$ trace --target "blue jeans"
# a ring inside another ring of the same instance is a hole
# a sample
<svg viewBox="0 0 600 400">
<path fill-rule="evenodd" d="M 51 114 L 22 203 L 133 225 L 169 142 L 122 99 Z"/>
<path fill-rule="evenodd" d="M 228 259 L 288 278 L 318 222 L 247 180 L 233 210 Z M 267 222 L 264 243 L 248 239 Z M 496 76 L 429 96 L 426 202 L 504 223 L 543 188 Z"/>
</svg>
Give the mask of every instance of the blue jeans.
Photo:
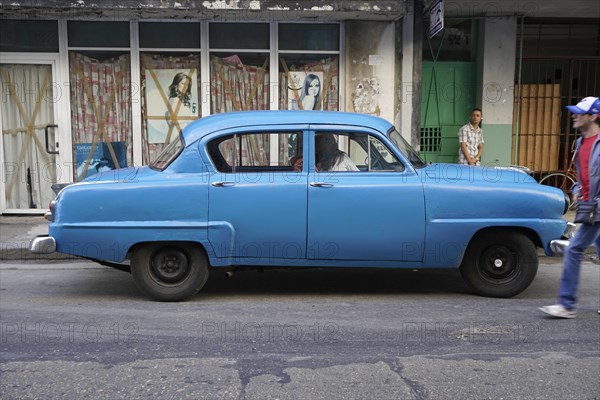
<svg viewBox="0 0 600 400">
<path fill-rule="evenodd" d="M 600 222 L 593 225 L 581 224 L 576 232 L 574 237 L 565 251 L 563 273 L 559 290 L 559 303 L 569 310 L 575 309 L 577 301 L 577 290 L 579 281 L 581 265 L 584 251 L 594 243 L 600 259 Z"/>
</svg>

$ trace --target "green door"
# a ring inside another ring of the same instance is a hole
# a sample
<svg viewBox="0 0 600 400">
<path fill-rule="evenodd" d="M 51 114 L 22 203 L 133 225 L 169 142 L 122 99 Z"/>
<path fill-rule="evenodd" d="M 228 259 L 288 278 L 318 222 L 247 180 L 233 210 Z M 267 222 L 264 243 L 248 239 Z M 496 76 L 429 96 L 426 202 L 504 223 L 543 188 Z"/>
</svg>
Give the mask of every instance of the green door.
<svg viewBox="0 0 600 400">
<path fill-rule="evenodd" d="M 437 162 L 456 163 L 458 159 L 458 129 L 469 121 L 470 112 L 475 106 L 476 74 L 476 66 L 474 62 L 441 62 L 423 61 L 422 81 L 423 87 L 421 110 L 421 155 L 426 161 Z"/>
</svg>

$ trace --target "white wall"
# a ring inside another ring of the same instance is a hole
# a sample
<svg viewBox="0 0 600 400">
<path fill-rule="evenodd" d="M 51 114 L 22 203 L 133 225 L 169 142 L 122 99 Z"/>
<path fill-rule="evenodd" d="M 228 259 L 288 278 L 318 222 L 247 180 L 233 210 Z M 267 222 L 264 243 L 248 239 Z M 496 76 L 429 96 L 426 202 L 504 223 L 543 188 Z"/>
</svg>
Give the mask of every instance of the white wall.
<svg viewBox="0 0 600 400">
<path fill-rule="evenodd" d="M 516 43 L 517 17 L 488 17 L 482 23 L 479 47 L 478 72 L 480 90 L 477 97 L 477 104 L 481 105 L 483 116 L 483 124 L 485 148 L 482 160 L 482 164 L 507 165 L 511 164 L 512 129 L 515 82 Z"/>
<path fill-rule="evenodd" d="M 483 53 L 483 59 L 480 64 L 482 89 L 479 101 L 486 116 L 486 123 L 501 124 L 512 123 L 515 77 L 516 43 L 516 37 L 517 21 L 516 17 L 487 17 L 484 22 L 483 46 L 479 46 Z"/>
</svg>

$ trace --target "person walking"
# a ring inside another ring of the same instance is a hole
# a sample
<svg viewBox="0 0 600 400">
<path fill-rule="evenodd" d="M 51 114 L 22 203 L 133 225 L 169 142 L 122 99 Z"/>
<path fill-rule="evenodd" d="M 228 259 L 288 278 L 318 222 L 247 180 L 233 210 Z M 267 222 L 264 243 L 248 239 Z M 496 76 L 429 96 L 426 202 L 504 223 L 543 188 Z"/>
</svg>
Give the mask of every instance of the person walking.
<svg viewBox="0 0 600 400">
<path fill-rule="evenodd" d="M 466 165 L 480 165 L 480 159 L 483 152 L 484 141 L 483 136 L 483 132 L 481 127 L 482 115 L 482 111 L 478 108 L 474 108 L 471 113 L 469 123 L 468 123 L 460 128 L 458 133 L 459 141 L 459 163 Z"/>
<path fill-rule="evenodd" d="M 600 218 L 598 214 L 600 209 L 600 99 L 596 97 L 586 97 L 574 106 L 566 106 L 572 115 L 573 127 L 580 131 L 581 135 L 576 144 L 576 166 L 578 181 L 573 190 L 574 201 L 596 201 L 596 214 L 595 221 L 591 223 L 584 223 L 580 225 L 565 251 L 563 272 L 558 295 L 558 304 L 538 308 L 548 315 L 558 318 L 576 318 L 577 292 L 581 266 L 584 251 L 594 243 L 599 257 L 600 257 Z"/>
</svg>

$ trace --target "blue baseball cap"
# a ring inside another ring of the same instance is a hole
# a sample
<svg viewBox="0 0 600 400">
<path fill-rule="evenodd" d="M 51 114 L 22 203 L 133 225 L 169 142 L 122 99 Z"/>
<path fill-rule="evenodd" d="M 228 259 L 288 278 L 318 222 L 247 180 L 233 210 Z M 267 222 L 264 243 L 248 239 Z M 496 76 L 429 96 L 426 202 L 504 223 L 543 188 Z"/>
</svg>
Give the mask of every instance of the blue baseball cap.
<svg viewBox="0 0 600 400">
<path fill-rule="evenodd" d="M 586 97 L 574 106 L 565 106 L 569 111 L 574 114 L 600 114 L 600 99 L 597 97 Z"/>
</svg>

